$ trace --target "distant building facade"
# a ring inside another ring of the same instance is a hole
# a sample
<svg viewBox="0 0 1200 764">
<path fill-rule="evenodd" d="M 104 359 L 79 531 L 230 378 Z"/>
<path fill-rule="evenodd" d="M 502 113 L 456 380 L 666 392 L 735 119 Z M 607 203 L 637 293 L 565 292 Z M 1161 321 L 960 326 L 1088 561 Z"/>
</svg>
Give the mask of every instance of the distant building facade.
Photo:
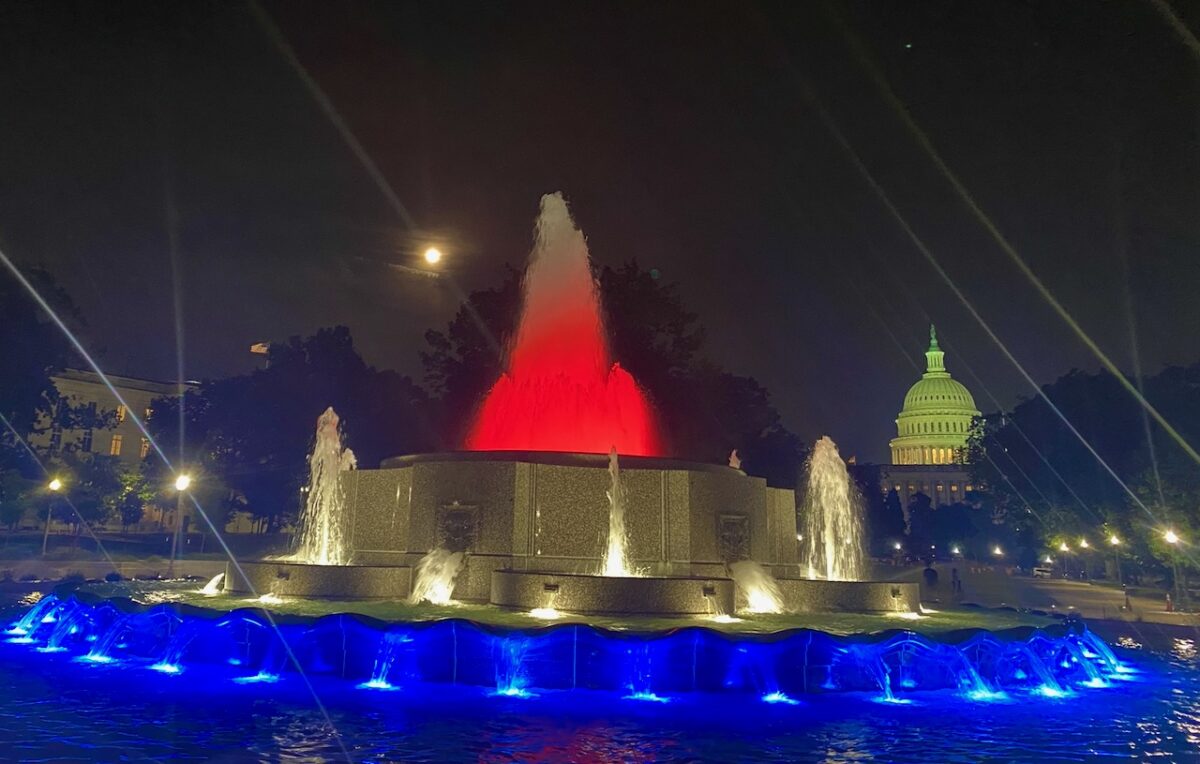
<svg viewBox="0 0 1200 764">
<path fill-rule="evenodd" d="M 74 406 L 94 407 L 98 413 L 113 412 L 115 426 L 110 429 L 64 429 L 47 423 L 29 438 L 32 446 L 54 453 L 71 447 L 78 452 L 117 457 L 123 464 L 134 467 L 149 456 L 151 445 L 134 420 L 134 416 L 144 422 L 149 415 L 154 399 L 179 395 L 179 385 L 124 376 L 106 375 L 125 403 L 120 402 L 97 373 L 90 371 L 67 369 L 52 377 L 58 392 Z"/>
<path fill-rule="evenodd" d="M 921 493 L 930 498 L 934 506 L 962 501 L 974 487 L 965 466 L 967 438 L 973 419 L 979 415 L 972 394 L 945 369 L 944 352 L 939 348 L 935 327 L 930 326 L 930 346 L 925 354 L 927 362 L 926 372 L 909 390 L 896 420 L 897 436 L 890 441 L 891 464 L 880 471 L 884 492 L 896 490 L 903 505 L 907 505 L 914 494 Z"/>
</svg>

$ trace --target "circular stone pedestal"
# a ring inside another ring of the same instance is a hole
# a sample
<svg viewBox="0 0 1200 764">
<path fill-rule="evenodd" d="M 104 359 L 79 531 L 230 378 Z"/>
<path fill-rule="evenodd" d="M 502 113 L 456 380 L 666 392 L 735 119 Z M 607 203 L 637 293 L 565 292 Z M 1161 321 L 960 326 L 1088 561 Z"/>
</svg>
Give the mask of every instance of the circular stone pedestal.
<svg viewBox="0 0 1200 764">
<path fill-rule="evenodd" d="M 666 616 L 732 613 L 734 601 L 734 583 L 728 578 L 648 577 L 610 577 L 542 572 L 497 570 L 492 573 L 490 602 L 494 605 L 524 610 L 548 607 L 567 612 L 589 614 L 661 615 Z"/>
<path fill-rule="evenodd" d="M 338 599 L 390 599 L 401 600 L 407 598 L 411 589 L 411 567 L 354 565 L 336 566 L 277 561 L 240 562 L 241 574 L 233 563 L 227 564 L 224 586 L 224 592 L 249 594 Z"/>
<path fill-rule="evenodd" d="M 778 583 L 785 603 L 786 611 L 799 613 L 822 612 L 853 612 L 864 613 L 887 612 L 920 612 L 920 584 L 905 582 L 860 582 L 796 579 L 779 579 Z"/>
</svg>

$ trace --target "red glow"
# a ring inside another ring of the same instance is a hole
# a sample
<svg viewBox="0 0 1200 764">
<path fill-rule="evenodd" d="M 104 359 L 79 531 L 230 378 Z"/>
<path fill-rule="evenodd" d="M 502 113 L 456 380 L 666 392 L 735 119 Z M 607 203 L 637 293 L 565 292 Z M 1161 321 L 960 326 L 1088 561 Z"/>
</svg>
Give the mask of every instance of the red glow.
<svg viewBox="0 0 1200 764">
<path fill-rule="evenodd" d="M 597 288 L 590 272 L 587 249 L 581 232 L 575 228 L 559 195 L 544 196 L 537 228 L 537 240 L 525 277 L 522 311 L 508 366 L 484 400 L 466 442 L 467 450 L 506 450 L 608 453 L 614 446 L 620 454 L 653 456 L 661 454 L 653 414 L 644 394 L 630 374 L 611 361 L 599 306 Z"/>
</svg>

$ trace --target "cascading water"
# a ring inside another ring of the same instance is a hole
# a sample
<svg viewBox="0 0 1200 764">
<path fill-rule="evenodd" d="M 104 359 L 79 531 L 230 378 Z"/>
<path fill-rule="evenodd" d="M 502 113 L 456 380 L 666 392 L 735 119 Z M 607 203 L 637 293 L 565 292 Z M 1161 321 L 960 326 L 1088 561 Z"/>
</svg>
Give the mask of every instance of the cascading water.
<svg viewBox="0 0 1200 764">
<path fill-rule="evenodd" d="M 323 565 L 344 565 L 350 562 L 342 520 L 344 499 L 340 478 L 341 472 L 357 468 L 356 459 L 352 451 L 343 447 L 338 416 L 330 406 L 317 420 L 315 443 L 309 459 L 310 475 L 305 506 L 300 517 L 297 548 L 291 559 L 298 562 Z"/>
<path fill-rule="evenodd" d="M 779 584 L 763 566 L 752 560 L 742 560 L 729 565 L 731 575 L 737 587 L 746 597 L 745 612 L 754 613 L 777 614 L 783 612 L 783 599 Z"/>
<path fill-rule="evenodd" d="M 222 593 L 222 584 L 225 577 L 225 573 L 219 573 L 210 580 L 200 591 L 200 593 L 209 596 L 214 596 Z"/>
<path fill-rule="evenodd" d="M 523 301 L 519 323 L 508 352 L 507 368 L 485 398 L 465 443 L 468 450 L 513 450 L 606 453 L 611 446 L 629 455 L 660 455 L 660 445 L 650 406 L 632 376 L 612 361 L 603 323 L 597 284 L 593 276 L 585 238 L 573 222 L 561 193 L 542 196 L 533 249 L 523 281 Z"/>
<path fill-rule="evenodd" d="M 834 442 L 829 437 L 822 437 L 815 445 L 807 465 L 806 491 L 803 504 L 804 542 L 801 562 L 809 577 L 840 581 L 861 581 L 865 578 L 864 537 L 860 497 Z"/>
<path fill-rule="evenodd" d="M 409 600 L 410 604 L 419 604 L 423 602 L 439 605 L 449 604 L 452 600 L 455 580 L 463 565 L 465 555 L 461 552 L 451 552 L 443 548 L 436 548 L 424 556 L 417 564 L 415 570 L 416 577 Z"/>
<path fill-rule="evenodd" d="M 629 541 L 625 521 L 626 495 L 620 477 L 617 451 L 613 448 L 609 454 L 609 465 L 608 470 L 611 482 L 607 495 L 609 504 L 609 525 L 606 550 L 602 558 L 600 575 L 614 577 L 629 577 L 637 575 L 630 561 L 628 551 Z"/>
</svg>

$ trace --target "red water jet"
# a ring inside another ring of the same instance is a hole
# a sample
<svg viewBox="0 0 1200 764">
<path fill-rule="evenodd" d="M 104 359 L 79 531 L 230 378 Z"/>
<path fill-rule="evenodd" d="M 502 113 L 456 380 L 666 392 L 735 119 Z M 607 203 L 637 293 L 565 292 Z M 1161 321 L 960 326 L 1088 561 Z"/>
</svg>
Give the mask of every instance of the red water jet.
<svg viewBox="0 0 1200 764">
<path fill-rule="evenodd" d="M 509 450 L 608 453 L 611 448 L 628 455 L 659 455 L 658 436 L 651 407 L 633 377 L 611 359 L 602 318 L 597 285 L 591 273 L 587 247 L 582 233 L 575 227 L 564 200 L 558 193 L 542 196 L 534 246 L 523 281 L 523 303 L 518 325 L 508 356 L 508 368 L 485 397 L 465 443 L 467 450 Z"/>
</svg>

